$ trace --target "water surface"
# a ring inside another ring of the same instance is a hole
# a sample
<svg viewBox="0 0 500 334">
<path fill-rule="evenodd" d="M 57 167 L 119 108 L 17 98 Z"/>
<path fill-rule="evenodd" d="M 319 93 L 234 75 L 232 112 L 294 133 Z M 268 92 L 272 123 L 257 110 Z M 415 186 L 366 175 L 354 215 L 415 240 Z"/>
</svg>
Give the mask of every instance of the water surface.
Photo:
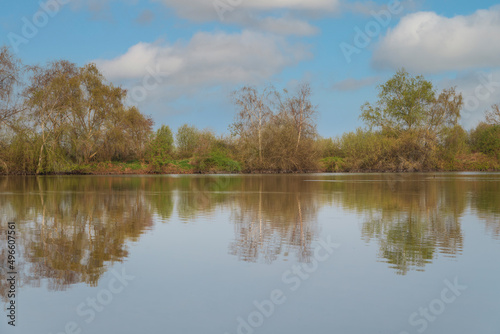
<svg viewBox="0 0 500 334">
<path fill-rule="evenodd" d="M 0 177 L 0 296 L 2 307 L 0 333 L 222 333 L 318 333 L 500 333 L 500 173 L 437 173 L 433 174 L 350 174 L 171 176 L 94 176 Z M 17 272 L 16 327 L 8 326 L 7 309 L 9 301 L 7 231 L 9 221 L 16 221 Z"/>
</svg>

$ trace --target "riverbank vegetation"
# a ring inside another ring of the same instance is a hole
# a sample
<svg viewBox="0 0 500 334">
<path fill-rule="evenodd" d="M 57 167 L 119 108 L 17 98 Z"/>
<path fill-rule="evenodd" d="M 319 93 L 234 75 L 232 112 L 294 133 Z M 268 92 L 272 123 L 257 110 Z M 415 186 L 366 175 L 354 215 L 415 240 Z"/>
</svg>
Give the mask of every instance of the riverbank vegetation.
<svg viewBox="0 0 500 334">
<path fill-rule="evenodd" d="M 460 124 L 463 101 L 462 95 L 452 87 L 437 93 L 431 82 L 420 76 L 413 77 L 402 69 L 379 88 L 378 101 L 362 105 L 360 117 L 366 126 L 334 138 L 322 138 L 317 133 L 318 109 L 311 101 L 311 86 L 301 83 L 295 91 L 281 90 L 271 86 L 261 88 L 246 86 L 231 94 L 236 114 L 228 135 L 219 135 L 208 129 L 203 130 L 187 124 L 174 131 L 167 125 L 161 125 L 155 132 L 153 120 L 139 111 L 136 107 L 127 105 L 127 91 L 108 82 L 93 63 L 81 67 L 64 60 L 36 66 L 24 66 L 5 46 L 0 51 L 0 174 L 7 174 L 144 174 L 148 173 L 303 172 L 317 171 L 338 172 L 381 171 L 405 172 L 424 171 L 485 171 L 500 170 L 500 105 L 495 105 L 486 113 L 484 121 L 468 132 Z"/>
</svg>

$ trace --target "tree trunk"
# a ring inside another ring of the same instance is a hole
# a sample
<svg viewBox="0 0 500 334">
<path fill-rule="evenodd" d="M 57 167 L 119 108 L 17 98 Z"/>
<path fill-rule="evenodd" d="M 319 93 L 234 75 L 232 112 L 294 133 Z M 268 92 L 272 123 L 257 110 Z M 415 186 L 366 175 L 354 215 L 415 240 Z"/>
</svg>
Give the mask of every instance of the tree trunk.
<svg viewBox="0 0 500 334">
<path fill-rule="evenodd" d="M 259 139 L 259 160 L 260 168 L 262 168 L 262 139 L 261 135 L 262 127 L 262 115 L 260 115 L 259 120 L 258 141 Z"/>
</svg>

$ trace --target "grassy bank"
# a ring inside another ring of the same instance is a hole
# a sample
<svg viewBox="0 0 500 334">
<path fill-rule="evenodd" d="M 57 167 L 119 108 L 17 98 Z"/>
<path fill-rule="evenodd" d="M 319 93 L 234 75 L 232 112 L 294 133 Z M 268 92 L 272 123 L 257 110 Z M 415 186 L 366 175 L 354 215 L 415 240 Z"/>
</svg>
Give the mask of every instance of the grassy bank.
<svg viewBox="0 0 500 334">
<path fill-rule="evenodd" d="M 319 168 L 310 170 L 297 171 L 263 170 L 251 170 L 243 168 L 237 161 L 223 162 L 213 159 L 208 159 L 202 163 L 202 169 L 199 162 L 197 158 L 178 160 L 172 160 L 160 166 L 142 161 L 118 162 L 102 162 L 91 164 L 72 165 L 66 170 L 55 173 L 45 173 L 45 175 L 128 175 L 195 174 L 259 174 L 308 173 L 359 173 L 418 172 L 500 172 L 500 160 L 481 153 L 473 154 L 462 154 L 451 160 L 439 162 L 434 168 L 396 168 L 394 165 L 376 168 L 360 168 L 357 162 L 352 159 L 346 159 L 335 157 L 321 159 L 318 164 Z M 15 175 L 34 175 L 34 173 L 11 173 Z M 0 173 L 1 176 L 7 173 Z"/>
</svg>

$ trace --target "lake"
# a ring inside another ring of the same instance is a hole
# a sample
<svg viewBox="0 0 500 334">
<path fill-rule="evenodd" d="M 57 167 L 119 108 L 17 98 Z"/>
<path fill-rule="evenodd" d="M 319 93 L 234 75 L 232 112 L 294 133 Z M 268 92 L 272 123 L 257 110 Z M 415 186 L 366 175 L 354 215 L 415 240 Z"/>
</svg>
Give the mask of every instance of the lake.
<svg viewBox="0 0 500 334">
<path fill-rule="evenodd" d="M 103 333 L 244 334 L 408 333 L 499 334 L 500 327 L 500 173 L 428 173 L 424 174 L 321 174 L 287 175 L 88 176 L 0 177 L 0 294 L 2 307 L 0 333 L 52 334 Z"/>
</svg>

